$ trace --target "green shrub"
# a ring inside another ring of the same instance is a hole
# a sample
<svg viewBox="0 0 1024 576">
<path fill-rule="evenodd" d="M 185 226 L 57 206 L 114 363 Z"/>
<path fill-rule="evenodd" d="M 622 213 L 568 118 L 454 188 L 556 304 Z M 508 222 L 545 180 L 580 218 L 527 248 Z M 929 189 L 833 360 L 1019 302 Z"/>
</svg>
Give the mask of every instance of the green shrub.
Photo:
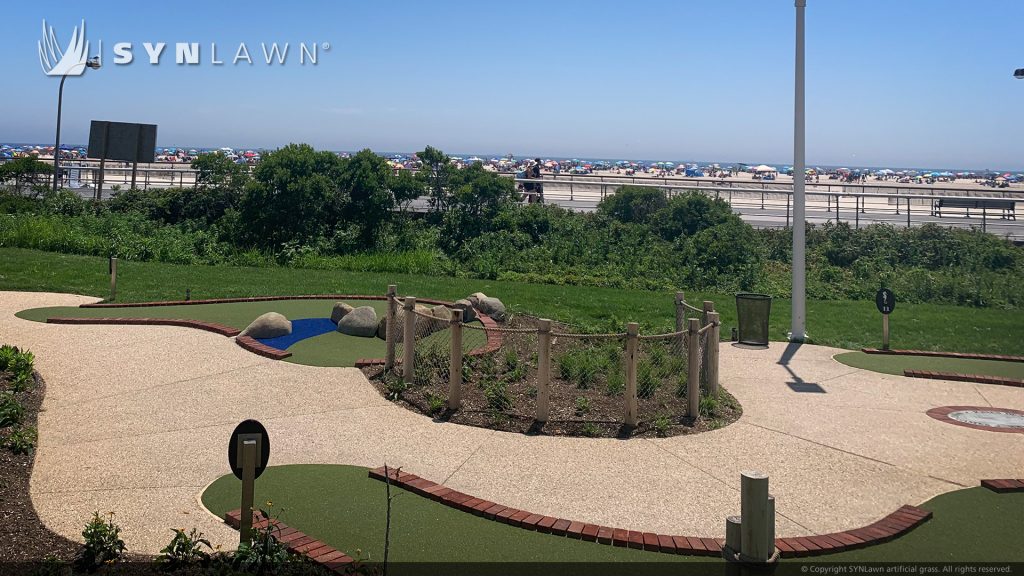
<svg viewBox="0 0 1024 576">
<path fill-rule="evenodd" d="M 660 415 L 653 421 L 653 426 L 658 437 L 666 437 L 671 424 L 671 420 L 668 416 Z"/>
<path fill-rule="evenodd" d="M 487 403 L 488 408 L 496 412 L 504 412 L 512 408 L 513 400 L 507 384 L 496 380 L 491 380 L 484 388 L 484 393 Z"/>
<path fill-rule="evenodd" d="M 434 414 L 442 412 L 445 408 L 447 403 L 445 398 L 439 395 L 430 392 L 427 396 L 428 407 L 429 413 Z"/>
<path fill-rule="evenodd" d="M 583 436 L 588 437 L 597 437 L 601 436 L 601 432 L 600 428 L 591 422 L 585 422 L 583 426 L 581 431 Z"/>
<path fill-rule="evenodd" d="M 575 412 L 576 416 L 580 417 L 584 416 L 590 412 L 590 404 L 589 400 L 585 397 L 577 397 L 574 404 L 575 406 Z"/>
<path fill-rule="evenodd" d="M 33 427 L 19 426 L 0 439 L 0 444 L 16 454 L 26 454 L 31 453 L 35 446 L 38 438 L 36 429 Z"/>
<path fill-rule="evenodd" d="M 653 366 L 647 362 L 639 362 L 637 366 L 637 396 L 640 398 L 651 398 L 659 387 L 661 383 L 655 375 Z"/>
<path fill-rule="evenodd" d="M 621 370 L 616 370 L 609 373 L 606 383 L 605 389 L 605 393 L 610 396 L 617 396 L 623 394 L 625 389 L 625 377 Z"/>
<path fill-rule="evenodd" d="M 87 524 L 82 533 L 84 540 L 83 546 L 76 555 L 74 564 L 79 570 L 93 571 L 107 564 L 111 564 L 117 561 L 125 549 L 125 544 L 119 536 L 120 527 L 113 523 L 114 512 L 109 513 L 106 522 L 101 518 L 98 512 L 94 512 L 93 518 Z"/>
<path fill-rule="evenodd" d="M 202 533 L 193 528 L 189 533 L 185 533 L 184 529 L 172 529 L 174 535 L 170 543 L 161 550 L 157 562 L 163 570 L 174 571 L 196 565 L 204 565 L 209 562 L 213 550 L 208 539 L 204 538 Z"/>
<path fill-rule="evenodd" d="M 699 412 L 702 417 L 712 418 L 718 415 L 720 406 L 718 398 L 710 395 L 703 395 L 699 402 Z"/>
<path fill-rule="evenodd" d="M 24 408 L 20 402 L 12 392 L 0 392 L 0 428 L 3 428 L 16 425 L 21 423 L 24 413 Z"/>
<path fill-rule="evenodd" d="M 287 546 L 276 539 L 273 534 L 278 530 L 273 523 L 268 522 L 262 529 L 253 530 L 250 540 L 239 545 L 232 558 L 232 566 L 236 569 L 252 574 L 276 574 L 282 571 L 286 565 L 292 561 L 291 555 L 288 551 Z M 272 518 L 265 510 L 260 510 L 264 518 Z"/>
</svg>

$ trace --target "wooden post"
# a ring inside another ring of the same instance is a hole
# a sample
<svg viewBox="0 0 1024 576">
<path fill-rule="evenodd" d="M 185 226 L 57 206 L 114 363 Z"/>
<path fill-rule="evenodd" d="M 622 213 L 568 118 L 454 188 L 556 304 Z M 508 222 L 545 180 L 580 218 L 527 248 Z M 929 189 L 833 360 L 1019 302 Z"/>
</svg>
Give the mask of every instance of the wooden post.
<svg viewBox="0 0 1024 576">
<path fill-rule="evenodd" d="M 385 328 L 386 351 L 385 358 L 385 371 L 389 371 L 393 369 L 395 360 L 396 328 L 395 323 L 397 303 L 397 285 L 389 285 L 386 292 L 387 302 Z"/>
<path fill-rule="evenodd" d="M 461 403 L 462 368 L 463 364 L 462 337 L 462 321 L 463 311 L 455 308 L 452 312 L 452 317 L 450 321 L 451 340 L 450 361 L 450 377 L 448 401 L 448 410 L 459 410 Z"/>
<path fill-rule="evenodd" d="M 414 368 L 415 336 L 415 308 L 416 298 L 413 296 L 407 296 L 404 301 L 403 309 L 404 313 L 403 359 L 403 365 L 402 370 L 404 383 L 409 384 L 413 383 Z"/>
<path fill-rule="evenodd" d="M 690 318 L 687 332 L 688 344 L 688 374 L 687 387 L 688 415 L 695 419 L 699 418 L 700 384 L 700 361 L 699 338 L 699 320 L 694 318 Z"/>
<path fill-rule="evenodd" d="M 638 422 L 637 383 L 637 373 L 638 323 L 632 322 L 627 325 L 627 332 L 625 346 L 625 368 L 626 384 L 625 407 L 625 424 L 630 427 L 635 427 Z"/>
<path fill-rule="evenodd" d="M 540 319 L 538 323 L 538 373 L 536 413 L 535 421 L 543 423 L 547 421 L 549 417 L 550 391 L 551 347 L 551 327 L 552 321 L 548 319 Z"/>
<path fill-rule="evenodd" d="M 739 552 L 741 548 L 742 537 L 741 534 L 741 516 L 729 516 L 726 520 L 726 548 L 729 549 L 727 553 Z"/>
<path fill-rule="evenodd" d="M 719 391 L 719 366 L 720 324 L 719 312 L 709 312 L 708 319 L 712 326 L 708 335 L 706 359 L 707 363 L 708 394 L 717 398 Z"/>
<path fill-rule="evenodd" d="M 767 562 L 774 554 L 774 541 L 769 548 L 768 543 L 769 527 L 769 506 L 768 475 L 755 471 L 743 471 L 741 477 L 741 553 L 745 559 L 755 562 Z"/>
<path fill-rule="evenodd" d="M 679 332 L 685 329 L 685 310 L 684 303 L 685 299 L 684 292 L 680 291 L 675 293 L 675 331 Z"/>
<path fill-rule="evenodd" d="M 766 538 L 766 548 L 768 551 L 770 557 L 774 554 L 775 546 L 775 500 L 774 496 L 769 495 L 767 501 L 767 516 L 768 518 Z"/>
<path fill-rule="evenodd" d="M 245 440 L 242 444 L 242 486 L 240 516 L 240 544 L 251 542 L 255 473 L 257 457 L 257 440 Z"/>
<path fill-rule="evenodd" d="M 117 269 L 118 257 L 111 257 L 109 261 L 110 279 L 110 301 L 116 301 L 117 281 Z"/>
<path fill-rule="evenodd" d="M 703 301 L 702 310 L 703 308 L 703 314 L 701 320 L 701 327 L 707 324 L 708 313 L 714 312 L 714 303 L 711 301 Z"/>
</svg>

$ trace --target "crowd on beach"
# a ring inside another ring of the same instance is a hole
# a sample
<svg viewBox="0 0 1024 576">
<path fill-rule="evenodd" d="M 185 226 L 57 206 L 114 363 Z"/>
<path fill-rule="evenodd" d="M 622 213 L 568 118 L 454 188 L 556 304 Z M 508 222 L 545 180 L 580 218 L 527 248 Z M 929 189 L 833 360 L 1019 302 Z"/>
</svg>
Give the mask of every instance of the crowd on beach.
<svg viewBox="0 0 1024 576">
<path fill-rule="evenodd" d="M 725 179 L 732 178 L 770 181 L 782 178 L 789 181 L 793 176 L 793 168 L 789 166 L 778 167 L 766 165 L 677 163 L 664 161 L 612 161 L 604 160 L 519 158 L 509 154 L 502 157 L 450 156 L 451 163 L 460 169 L 478 162 L 487 170 L 526 177 L 527 173 L 562 175 L 618 175 L 660 178 L 676 177 Z M 1024 174 L 1018 173 L 987 171 L 939 171 L 921 170 L 865 169 L 838 167 L 812 167 L 805 170 L 805 182 L 818 183 L 824 180 L 851 183 L 887 182 L 913 184 L 946 184 L 969 183 L 1002 188 L 1024 181 Z M 155 150 L 155 161 L 159 163 L 187 165 L 203 153 L 220 153 L 240 164 L 255 165 L 261 160 L 263 150 L 223 148 L 215 149 L 159 148 Z M 23 157 L 53 159 L 55 149 L 51 146 L 1 144 L 0 149 L 0 161 Z M 386 156 L 393 169 L 418 169 L 421 163 L 415 154 L 394 154 Z M 61 145 L 60 152 L 61 160 L 84 160 L 88 157 L 86 147 Z M 348 152 L 341 152 L 341 156 L 348 156 Z"/>
</svg>

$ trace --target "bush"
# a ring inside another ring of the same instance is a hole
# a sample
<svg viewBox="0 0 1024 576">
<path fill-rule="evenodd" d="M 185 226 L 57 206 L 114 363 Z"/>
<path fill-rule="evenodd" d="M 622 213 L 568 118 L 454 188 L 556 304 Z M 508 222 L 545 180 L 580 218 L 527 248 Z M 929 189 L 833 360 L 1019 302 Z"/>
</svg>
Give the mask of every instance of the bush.
<svg viewBox="0 0 1024 576">
<path fill-rule="evenodd" d="M 113 521 L 114 512 L 109 513 L 109 518 L 105 521 L 101 518 L 98 512 L 94 512 L 93 518 L 86 526 L 82 533 L 84 544 L 76 556 L 74 563 L 77 569 L 91 572 L 104 565 L 116 562 L 124 551 L 125 547 L 123 540 L 119 537 L 120 529 Z"/>
<path fill-rule="evenodd" d="M 24 414 L 24 408 L 13 392 L 6 392 L 0 392 L 0 428 L 3 428 L 20 424 Z"/>
<path fill-rule="evenodd" d="M 174 535 L 170 543 L 162 549 L 157 561 L 163 570 L 173 571 L 197 564 L 203 565 L 209 562 L 211 558 L 210 554 L 213 550 L 208 540 L 194 528 L 188 533 L 180 529 L 172 529 Z"/>
<path fill-rule="evenodd" d="M 613 194 L 608 196 L 598 204 L 598 213 L 624 223 L 647 224 L 654 220 L 656 214 L 668 206 L 668 202 L 665 195 L 660 189 L 646 187 L 622 186 Z"/>
<path fill-rule="evenodd" d="M 32 427 L 19 426 L 11 431 L 0 439 L 0 444 L 16 454 L 26 454 L 31 453 L 35 446 L 38 437 L 36 429 Z"/>
</svg>

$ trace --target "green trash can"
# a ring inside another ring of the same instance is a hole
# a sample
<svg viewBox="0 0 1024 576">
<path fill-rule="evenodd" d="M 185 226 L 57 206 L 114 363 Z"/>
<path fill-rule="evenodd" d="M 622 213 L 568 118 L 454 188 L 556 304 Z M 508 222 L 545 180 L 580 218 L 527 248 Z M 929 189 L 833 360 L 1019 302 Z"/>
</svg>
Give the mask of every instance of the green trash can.
<svg viewBox="0 0 1024 576">
<path fill-rule="evenodd" d="M 771 303 L 771 296 L 763 294 L 749 293 L 736 293 L 736 304 L 738 320 L 738 343 L 745 345 L 768 347 L 769 322 Z"/>
</svg>

